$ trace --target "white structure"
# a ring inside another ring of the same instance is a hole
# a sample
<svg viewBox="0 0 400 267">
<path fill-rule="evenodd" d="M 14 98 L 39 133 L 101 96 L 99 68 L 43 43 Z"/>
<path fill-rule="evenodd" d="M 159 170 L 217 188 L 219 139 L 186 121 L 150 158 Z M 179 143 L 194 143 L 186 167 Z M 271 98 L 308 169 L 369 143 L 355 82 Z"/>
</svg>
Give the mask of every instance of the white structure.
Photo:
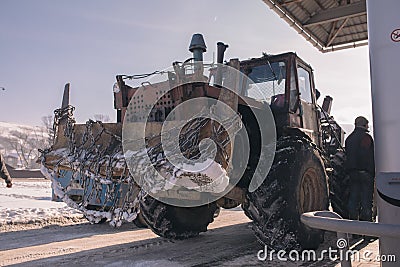
<svg viewBox="0 0 400 267">
<path fill-rule="evenodd" d="M 400 116 L 397 110 L 400 97 L 400 88 L 398 75 L 400 70 L 400 1 L 396 0 L 367 0 L 368 28 L 370 59 L 373 112 L 375 148 L 375 154 L 377 181 L 378 198 L 378 214 L 379 222 L 390 224 L 400 224 Z M 395 254 L 400 262 L 400 239 L 392 237 L 382 237 L 380 240 L 380 251 L 381 255 Z M 399 262 L 395 263 L 382 263 L 382 266 L 399 266 Z"/>
</svg>

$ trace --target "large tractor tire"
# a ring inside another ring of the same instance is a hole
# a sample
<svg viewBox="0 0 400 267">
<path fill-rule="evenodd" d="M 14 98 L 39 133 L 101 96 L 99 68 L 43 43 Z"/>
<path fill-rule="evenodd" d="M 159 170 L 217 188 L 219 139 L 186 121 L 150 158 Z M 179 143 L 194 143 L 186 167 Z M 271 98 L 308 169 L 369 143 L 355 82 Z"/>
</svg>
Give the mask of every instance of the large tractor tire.
<svg viewBox="0 0 400 267">
<path fill-rule="evenodd" d="M 349 188 L 349 177 L 345 171 L 344 164 L 346 159 L 344 151 L 339 151 L 331 157 L 331 166 L 332 170 L 330 171 L 329 178 L 329 194 L 332 210 L 337 213 L 344 218 L 348 218 L 348 212 Z"/>
<path fill-rule="evenodd" d="M 272 167 L 266 179 L 260 187 L 255 191 L 247 194 L 248 202 L 243 207 L 246 213 L 253 221 L 253 230 L 260 241 L 266 245 L 274 249 L 284 250 L 299 249 L 316 249 L 323 240 L 324 232 L 319 230 L 312 229 L 304 225 L 300 220 L 301 213 L 317 210 L 328 210 L 328 201 L 327 178 L 323 162 L 318 152 L 312 145 L 308 139 L 300 137 L 282 137 L 277 143 L 276 153 Z"/>
<path fill-rule="evenodd" d="M 172 206 L 161 202 L 148 195 L 144 198 L 140 200 L 140 207 L 143 218 L 151 230 L 158 235 L 166 238 L 175 239 L 184 239 L 196 236 L 201 232 L 206 232 L 208 226 L 214 219 L 214 215 L 217 208 L 216 204 L 212 203 L 198 207 L 191 207 L 189 208 Z"/>
</svg>

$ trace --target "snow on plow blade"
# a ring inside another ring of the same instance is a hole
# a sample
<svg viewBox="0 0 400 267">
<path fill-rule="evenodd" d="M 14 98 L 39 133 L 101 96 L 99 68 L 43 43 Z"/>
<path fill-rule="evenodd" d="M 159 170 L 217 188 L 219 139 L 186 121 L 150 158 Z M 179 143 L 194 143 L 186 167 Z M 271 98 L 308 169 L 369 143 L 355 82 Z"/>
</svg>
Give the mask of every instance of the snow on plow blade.
<svg viewBox="0 0 400 267">
<path fill-rule="evenodd" d="M 129 221 L 136 218 L 139 211 L 138 199 L 149 192 L 148 187 L 141 191 L 136 180 L 146 176 L 152 181 L 158 172 L 166 175 L 163 180 L 163 186 L 157 185 L 152 188 L 167 189 L 159 191 L 158 196 L 164 198 L 175 198 L 193 200 L 200 198 L 202 193 L 219 193 L 225 190 L 230 182 L 225 170 L 228 166 L 227 157 L 232 149 L 227 133 L 221 125 L 217 125 L 209 118 L 198 118 L 189 122 L 183 121 L 175 121 L 169 122 L 174 129 L 176 125 L 185 125 L 179 133 L 173 133 L 174 136 L 180 136 L 180 140 L 185 140 L 182 147 L 180 141 L 173 145 L 188 159 L 199 153 L 198 148 L 201 140 L 211 136 L 217 136 L 217 143 L 224 144 L 217 149 L 216 161 L 206 161 L 207 168 L 201 168 L 202 172 L 195 174 L 177 169 L 166 160 L 161 142 L 161 133 L 164 122 L 131 122 L 125 123 L 124 128 L 121 122 L 115 123 L 106 123 L 90 120 L 83 124 L 76 124 L 73 115 L 74 107 L 69 105 L 69 85 L 66 85 L 61 109 L 55 110 L 55 120 L 54 124 L 56 135 L 53 147 L 42 152 L 42 172 L 53 181 L 53 191 L 55 196 L 65 202 L 70 206 L 81 210 L 89 221 L 96 223 L 109 220 L 112 225 L 119 225 L 124 220 Z M 241 128 L 241 122 L 227 118 L 227 123 L 234 132 Z M 124 131 L 128 133 L 127 140 L 129 149 L 124 156 L 122 137 Z M 145 147 L 140 148 L 135 137 L 142 135 L 145 128 Z M 146 166 L 142 167 L 143 158 L 150 159 Z M 152 172 L 146 171 L 150 165 L 154 167 Z M 131 164 L 131 173 L 127 165 Z"/>
<path fill-rule="evenodd" d="M 129 174 L 123 155 L 121 140 L 122 123 L 105 123 L 90 120 L 83 124 L 76 124 L 73 115 L 74 108 L 69 105 L 69 83 L 64 88 L 64 94 L 61 108 L 55 111 L 54 129 L 56 134 L 53 146 L 49 149 L 43 150 L 41 159 L 42 167 L 42 173 L 48 178 L 52 180 L 53 199 L 62 200 L 70 206 L 83 212 L 84 216 L 92 223 L 96 223 L 108 221 L 112 226 L 119 226 L 124 221 L 138 223 L 138 198 L 140 189 Z"/>
</svg>

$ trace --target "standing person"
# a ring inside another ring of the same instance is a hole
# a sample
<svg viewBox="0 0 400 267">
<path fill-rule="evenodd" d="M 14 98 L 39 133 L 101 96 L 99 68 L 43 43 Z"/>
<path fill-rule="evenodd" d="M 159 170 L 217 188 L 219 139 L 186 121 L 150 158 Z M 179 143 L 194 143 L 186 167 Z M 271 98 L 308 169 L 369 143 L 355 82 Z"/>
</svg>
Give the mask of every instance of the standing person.
<svg viewBox="0 0 400 267">
<path fill-rule="evenodd" d="M 346 166 L 347 171 L 350 177 L 350 191 L 348 207 L 349 211 L 349 218 L 355 220 L 372 221 L 373 196 L 375 171 L 374 156 L 374 142 L 368 130 L 369 129 L 368 120 L 364 117 L 360 116 L 355 119 L 355 129 L 348 137 L 345 142 L 346 154 L 347 157 Z"/>
<path fill-rule="evenodd" d="M 2 154 L 0 152 L 0 176 L 5 180 L 6 184 L 7 187 L 10 188 L 12 187 L 12 180 L 7 170 L 5 163 L 5 161 Z"/>
</svg>

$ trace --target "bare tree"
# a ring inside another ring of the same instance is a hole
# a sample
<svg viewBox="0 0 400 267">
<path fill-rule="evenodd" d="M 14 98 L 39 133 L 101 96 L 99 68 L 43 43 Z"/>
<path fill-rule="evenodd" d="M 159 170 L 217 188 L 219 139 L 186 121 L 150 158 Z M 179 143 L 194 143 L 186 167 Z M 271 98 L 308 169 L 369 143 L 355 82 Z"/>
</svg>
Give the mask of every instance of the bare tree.
<svg viewBox="0 0 400 267">
<path fill-rule="evenodd" d="M 99 121 L 105 122 L 109 122 L 111 120 L 109 116 L 105 114 L 96 114 L 92 117 L 94 117 L 94 120 Z"/>
<path fill-rule="evenodd" d="M 10 131 L 9 138 L 8 136 L 7 141 L 12 149 L 16 152 L 22 165 L 22 167 L 27 168 L 37 167 L 36 160 L 40 157 L 39 153 L 38 148 L 44 148 L 46 141 L 48 138 L 47 134 L 40 128 L 36 128 L 38 129 L 27 131 Z"/>
<path fill-rule="evenodd" d="M 29 136 L 29 135 L 25 133 L 17 131 L 11 131 L 10 134 L 9 141 L 8 141 L 13 150 L 15 150 L 19 158 L 22 165 L 22 167 L 28 167 L 30 162 L 30 160 L 28 160 L 30 157 L 33 151 L 32 152 L 33 148 L 28 147 L 29 141 L 28 142 Z"/>
<path fill-rule="evenodd" d="M 48 135 L 46 147 L 49 147 L 53 145 L 55 137 L 55 130 L 53 124 L 54 124 L 54 120 L 52 115 L 42 116 L 42 122 Z"/>
</svg>

